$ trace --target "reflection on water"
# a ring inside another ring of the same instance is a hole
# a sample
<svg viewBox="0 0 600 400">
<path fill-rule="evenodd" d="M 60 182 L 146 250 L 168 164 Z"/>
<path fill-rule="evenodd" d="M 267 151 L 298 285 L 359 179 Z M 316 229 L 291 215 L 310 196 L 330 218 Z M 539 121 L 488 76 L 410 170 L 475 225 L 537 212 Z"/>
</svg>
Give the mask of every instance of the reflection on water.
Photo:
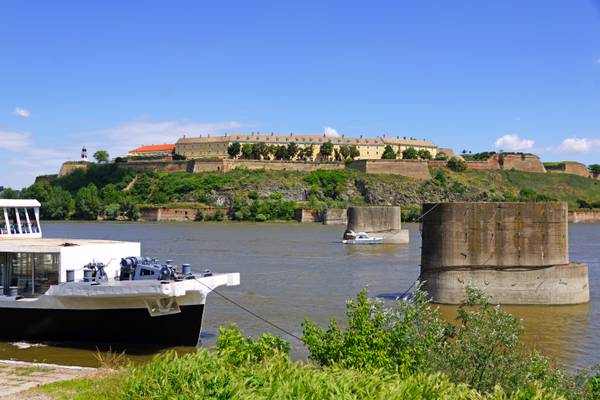
<svg viewBox="0 0 600 400">
<path fill-rule="evenodd" d="M 346 300 L 366 286 L 371 295 L 404 293 L 418 277 L 420 256 L 420 237 L 417 225 L 409 224 L 411 245 L 346 246 L 339 243 L 344 227 L 313 224 L 190 223 L 157 224 L 149 223 L 47 223 L 45 235 L 49 237 L 74 237 L 141 241 L 143 255 L 173 260 L 178 263 L 190 262 L 196 271 L 207 268 L 219 272 L 241 272 L 241 286 L 220 289 L 229 297 L 297 335 L 301 335 L 301 324 L 305 317 L 325 325 L 332 316 L 343 320 Z M 571 225 L 570 230 L 571 259 L 589 263 L 590 270 L 591 304 L 553 307 L 531 306 L 505 307 L 524 321 L 526 344 L 554 357 L 561 363 L 571 368 L 587 367 L 598 362 L 600 353 L 599 314 L 600 295 L 599 257 L 594 246 L 600 240 L 600 225 Z M 235 323 L 247 334 L 255 335 L 267 330 L 280 333 L 213 294 L 208 297 L 202 339 L 202 345 L 213 345 L 219 325 Z M 94 365 L 96 349 L 50 346 L 20 350 L 7 343 L 0 343 L 0 357 L 81 365 Z M 160 349 L 144 348 L 127 348 L 133 360 L 147 360 Z M 294 357 L 305 357 L 306 353 L 301 344 L 292 341 Z M 455 307 L 441 306 L 443 316 L 451 319 L 455 317 Z M 194 349 L 178 348 L 183 352 Z"/>
</svg>

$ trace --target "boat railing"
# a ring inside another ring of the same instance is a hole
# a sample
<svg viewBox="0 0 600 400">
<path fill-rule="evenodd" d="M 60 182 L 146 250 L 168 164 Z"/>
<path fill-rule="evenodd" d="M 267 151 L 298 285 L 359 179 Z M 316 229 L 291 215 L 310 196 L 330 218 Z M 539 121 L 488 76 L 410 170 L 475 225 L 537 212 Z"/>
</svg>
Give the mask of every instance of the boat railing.
<svg viewBox="0 0 600 400">
<path fill-rule="evenodd" d="M 39 220 L 39 214 L 40 203 L 35 200 L 0 200 L 0 239 L 5 238 L 42 238 L 42 232 Z"/>
</svg>

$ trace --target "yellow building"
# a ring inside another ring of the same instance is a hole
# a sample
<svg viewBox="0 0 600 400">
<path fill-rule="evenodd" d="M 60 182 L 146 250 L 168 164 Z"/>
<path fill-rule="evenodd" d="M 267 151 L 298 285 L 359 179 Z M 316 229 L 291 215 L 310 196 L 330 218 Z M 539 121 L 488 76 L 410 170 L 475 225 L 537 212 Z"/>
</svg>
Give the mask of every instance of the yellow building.
<svg viewBox="0 0 600 400">
<path fill-rule="evenodd" d="M 356 159 L 380 159 L 387 144 L 397 153 L 412 147 L 418 150 L 428 150 L 434 158 L 438 150 L 437 146 L 430 141 L 403 137 L 358 137 L 329 137 L 324 135 L 306 134 L 291 134 L 287 135 L 271 134 L 226 134 L 222 136 L 216 136 L 184 137 L 179 139 L 176 144 L 176 153 L 189 159 L 206 158 L 229 158 L 227 149 L 230 144 L 237 142 L 242 145 L 247 144 L 264 143 L 269 146 L 286 146 L 290 143 L 295 143 L 299 149 L 304 149 L 312 146 L 313 154 L 310 160 L 318 160 L 322 159 L 319 153 L 322 145 L 330 141 L 333 145 L 333 149 L 339 152 L 342 146 L 356 146 L 360 154 Z"/>
</svg>

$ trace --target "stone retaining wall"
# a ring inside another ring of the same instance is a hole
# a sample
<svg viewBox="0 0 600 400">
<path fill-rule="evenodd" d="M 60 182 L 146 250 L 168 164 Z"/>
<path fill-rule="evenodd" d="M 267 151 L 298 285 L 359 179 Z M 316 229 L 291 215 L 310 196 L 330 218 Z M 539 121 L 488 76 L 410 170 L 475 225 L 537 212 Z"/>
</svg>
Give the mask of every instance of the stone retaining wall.
<svg viewBox="0 0 600 400">
<path fill-rule="evenodd" d="M 571 223 L 600 223 L 600 211 L 569 211 L 568 216 L 568 221 Z"/>
<path fill-rule="evenodd" d="M 357 170 L 363 173 L 372 174 L 390 174 L 404 176 L 416 179 L 420 179 L 424 180 L 431 179 L 427 161 L 415 160 L 358 160 L 350 163 L 348 167 Z"/>
<path fill-rule="evenodd" d="M 149 207 L 140 209 L 141 219 L 145 221 L 177 221 L 181 222 L 188 221 L 193 221 L 197 218 L 198 210 L 202 212 L 205 218 L 208 216 L 212 216 L 220 210 L 226 215 L 230 211 L 226 208 L 211 207 L 203 208 L 183 207 L 177 208 Z"/>
<path fill-rule="evenodd" d="M 348 220 L 347 217 L 347 209 L 337 208 L 329 208 L 324 211 L 322 219 L 323 224 L 328 225 L 346 225 Z"/>
<path fill-rule="evenodd" d="M 321 211 L 316 209 L 310 209 L 297 208 L 295 211 L 295 217 L 296 221 L 302 223 L 317 222 L 321 222 L 322 218 Z"/>
</svg>

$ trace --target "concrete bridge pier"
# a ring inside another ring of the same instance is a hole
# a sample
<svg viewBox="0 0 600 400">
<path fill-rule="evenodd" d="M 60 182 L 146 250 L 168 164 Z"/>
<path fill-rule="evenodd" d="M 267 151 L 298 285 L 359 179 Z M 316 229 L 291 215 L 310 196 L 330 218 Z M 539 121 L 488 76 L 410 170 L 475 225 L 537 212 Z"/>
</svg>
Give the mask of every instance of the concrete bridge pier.
<svg viewBox="0 0 600 400">
<path fill-rule="evenodd" d="M 423 205 L 423 215 L 421 270 L 420 280 L 424 282 L 423 287 L 436 303 L 457 304 L 464 298 L 466 286 L 474 286 L 483 289 L 495 304 L 537 304 L 552 305 L 585 303 L 589 301 L 588 269 L 586 264 L 569 262 L 568 250 L 567 203 L 434 203 Z"/>
<path fill-rule="evenodd" d="M 400 207 L 350 207 L 347 212 L 347 228 L 344 234 L 344 238 L 347 232 L 351 231 L 356 232 L 366 232 L 371 236 L 376 236 L 383 237 L 386 244 L 405 244 L 409 243 L 409 232 L 405 229 L 401 229 L 401 211 Z"/>
</svg>

